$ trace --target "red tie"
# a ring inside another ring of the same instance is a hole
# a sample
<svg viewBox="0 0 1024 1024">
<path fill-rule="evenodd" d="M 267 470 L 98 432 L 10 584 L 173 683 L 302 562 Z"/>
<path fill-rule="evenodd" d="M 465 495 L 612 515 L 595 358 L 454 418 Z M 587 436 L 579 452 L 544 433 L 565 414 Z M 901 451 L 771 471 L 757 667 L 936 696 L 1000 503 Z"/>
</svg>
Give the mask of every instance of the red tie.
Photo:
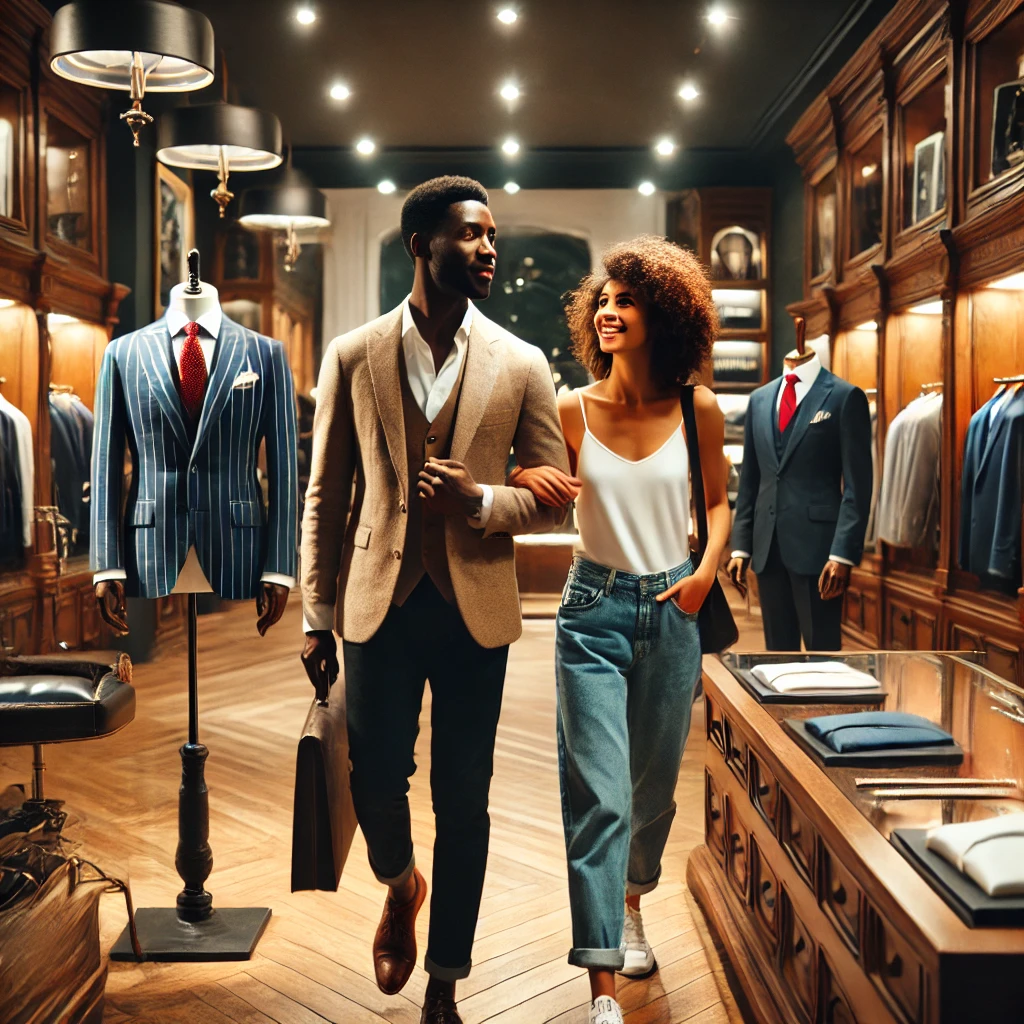
<svg viewBox="0 0 1024 1024">
<path fill-rule="evenodd" d="M 795 413 L 797 408 L 796 384 L 800 379 L 797 374 L 792 373 L 785 375 L 786 384 L 782 396 L 779 414 L 779 428 L 781 433 L 785 432 Z"/>
<path fill-rule="evenodd" d="M 186 339 L 181 352 L 179 370 L 181 398 L 191 417 L 196 420 L 202 407 L 207 379 L 207 369 L 204 355 L 198 340 L 200 325 L 195 322 L 189 322 L 186 326 Z"/>
</svg>

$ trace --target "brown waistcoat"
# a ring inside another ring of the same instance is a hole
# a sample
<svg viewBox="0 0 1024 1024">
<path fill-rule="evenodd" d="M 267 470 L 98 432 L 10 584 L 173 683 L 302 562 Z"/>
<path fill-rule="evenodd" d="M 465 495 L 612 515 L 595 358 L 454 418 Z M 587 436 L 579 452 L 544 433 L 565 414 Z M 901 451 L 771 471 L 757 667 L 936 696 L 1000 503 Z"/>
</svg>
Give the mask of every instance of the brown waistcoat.
<svg viewBox="0 0 1024 1024">
<path fill-rule="evenodd" d="M 455 604 L 455 595 L 448 564 L 445 533 L 445 516 L 429 511 L 417 491 L 419 475 L 428 457 L 447 459 L 450 454 L 452 438 L 467 359 L 462 360 L 459 375 L 446 402 L 432 423 L 428 422 L 412 394 L 408 381 L 404 358 L 399 355 L 399 361 L 410 492 L 406 538 L 399 575 L 392 602 L 401 607 L 426 573 L 448 603 Z"/>
</svg>

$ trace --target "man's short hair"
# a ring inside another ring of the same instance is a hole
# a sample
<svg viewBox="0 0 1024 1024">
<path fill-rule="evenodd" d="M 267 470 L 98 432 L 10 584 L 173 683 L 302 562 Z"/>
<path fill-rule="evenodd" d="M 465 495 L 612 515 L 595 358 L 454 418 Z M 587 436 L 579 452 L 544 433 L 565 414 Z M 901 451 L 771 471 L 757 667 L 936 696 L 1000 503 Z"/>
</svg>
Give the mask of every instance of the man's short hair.
<svg viewBox="0 0 1024 1024">
<path fill-rule="evenodd" d="M 487 192 L 479 182 L 469 177 L 449 175 L 435 178 L 421 184 L 410 192 L 403 205 L 401 215 L 401 232 L 405 250 L 415 260 L 411 247 L 411 237 L 417 233 L 429 238 L 435 234 L 453 204 L 474 200 L 487 206 L 489 197 Z"/>
</svg>

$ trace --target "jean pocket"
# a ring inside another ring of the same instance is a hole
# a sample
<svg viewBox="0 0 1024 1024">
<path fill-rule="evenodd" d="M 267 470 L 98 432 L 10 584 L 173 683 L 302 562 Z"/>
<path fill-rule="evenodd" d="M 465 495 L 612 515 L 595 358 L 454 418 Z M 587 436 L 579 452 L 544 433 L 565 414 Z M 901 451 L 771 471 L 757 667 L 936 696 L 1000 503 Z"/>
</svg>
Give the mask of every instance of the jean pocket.
<svg viewBox="0 0 1024 1024">
<path fill-rule="evenodd" d="M 674 611 L 678 615 L 686 621 L 694 623 L 698 621 L 699 613 L 690 613 L 681 608 L 674 598 L 669 598 L 664 603 L 670 606 Z"/>
<path fill-rule="evenodd" d="M 598 603 L 603 593 L 603 587 L 583 582 L 571 575 L 564 586 L 560 604 L 560 608 L 564 610 L 581 610 L 592 607 Z"/>
</svg>

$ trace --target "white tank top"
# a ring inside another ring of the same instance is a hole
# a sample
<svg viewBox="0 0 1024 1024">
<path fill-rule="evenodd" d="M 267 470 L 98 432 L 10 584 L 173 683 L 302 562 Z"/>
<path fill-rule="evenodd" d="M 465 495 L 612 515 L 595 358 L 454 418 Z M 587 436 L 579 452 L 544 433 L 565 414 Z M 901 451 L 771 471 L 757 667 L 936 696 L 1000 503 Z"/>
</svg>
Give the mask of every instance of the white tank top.
<svg viewBox="0 0 1024 1024">
<path fill-rule="evenodd" d="M 682 564 L 689 558 L 689 465 L 686 441 L 681 424 L 657 451 L 637 462 L 623 458 L 604 445 L 589 429 L 582 392 L 578 392 L 585 430 L 577 461 L 577 475 L 583 483 L 576 501 L 576 517 L 583 557 L 598 564 L 621 571 L 642 575 L 664 572 Z"/>
</svg>

